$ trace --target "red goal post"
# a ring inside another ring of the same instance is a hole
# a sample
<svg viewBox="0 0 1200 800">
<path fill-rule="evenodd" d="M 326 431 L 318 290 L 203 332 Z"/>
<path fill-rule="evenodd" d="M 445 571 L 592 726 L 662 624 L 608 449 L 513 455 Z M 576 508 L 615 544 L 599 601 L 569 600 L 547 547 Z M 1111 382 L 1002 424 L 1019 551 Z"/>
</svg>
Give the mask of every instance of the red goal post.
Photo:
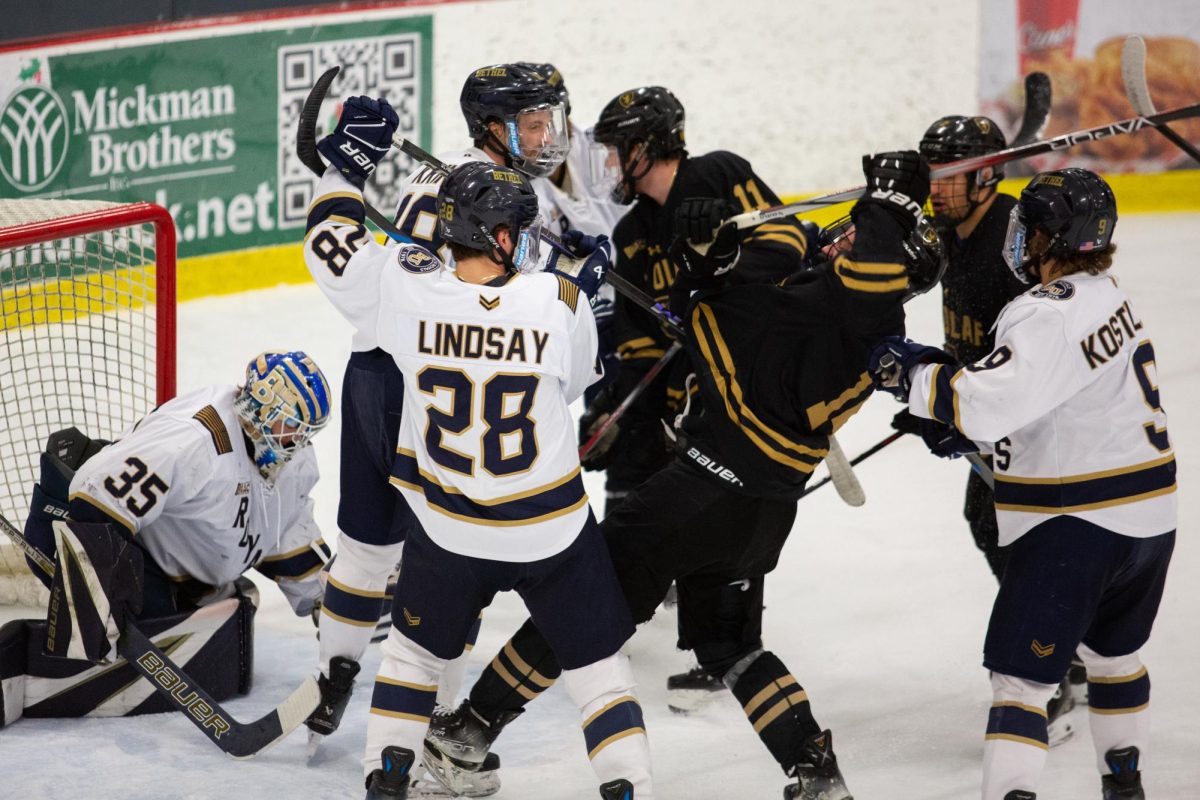
<svg viewBox="0 0 1200 800">
<path fill-rule="evenodd" d="M 92 438 L 111 439 L 175 393 L 175 226 L 167 210 L 151 203 L 21 199 L 0 201 L 0 513 L 17 526 L 24 527 L 31 490 L 40 473 L 40 455 L 50 433 L 73 425 Z M 44 596 L 13 545 L 0 535 L 0 603 L 36 604 Z"/>
</svg>

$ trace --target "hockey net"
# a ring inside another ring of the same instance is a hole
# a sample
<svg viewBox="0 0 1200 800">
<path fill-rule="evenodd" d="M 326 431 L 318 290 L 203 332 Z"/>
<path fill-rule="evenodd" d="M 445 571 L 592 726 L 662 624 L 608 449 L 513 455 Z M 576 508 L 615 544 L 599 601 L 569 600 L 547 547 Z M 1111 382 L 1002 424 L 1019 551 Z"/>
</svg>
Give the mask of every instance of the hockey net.
<svg viewBox="0 0 1200 800">
<path fill-rule="evenodd" d="M 175 395 L 175 228 L 164 208 L 147 203 L 125 204 L 94 201 L 0 200 L 0 514 L 19 529 L 23 529 L 32 488 L 40 473 L 40 455 L 50 434 L 72 425 L 92 438 L 112 439 L 150 410 Z M 0 533 L 0 604 L 42 605 L 47 595 L 30 571 L 19 548 Z"/>
</svg>

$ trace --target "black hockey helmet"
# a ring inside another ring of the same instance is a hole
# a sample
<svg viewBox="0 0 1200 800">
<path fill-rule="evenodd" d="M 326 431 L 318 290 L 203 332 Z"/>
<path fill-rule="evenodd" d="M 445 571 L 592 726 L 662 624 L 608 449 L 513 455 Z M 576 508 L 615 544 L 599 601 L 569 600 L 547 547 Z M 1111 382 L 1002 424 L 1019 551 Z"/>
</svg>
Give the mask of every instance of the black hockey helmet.
<svg viewBox="0 0 1200 800">
<path fill-rule="evenodd" d="M 536 264 L 539 246 L 540 226 L 537 196 L 527 178 L 516 170 L 487 162 L 468 162 L 453 169 L 441 185 L 437 199 L 440 234 L 445 241 L 486 253 L 491 260 L 512 269 L 526 271 Z M 501 248 L 494 233 L 502 226 L 508 229 L 515 243 L 514 251 L 511 257 Z"/>
<path fill-rule="evenodd" d="M 939 282 L 948 266 L 949 260 L 946 247 L 937 230 L 927 217 L 922 216 L 914 229 L 902 243 L 905 254 L 906 272 L 909 284 L 905 299 L 926 292 Z M 819 240 L 823 253 L 831 259 L 842 253 L 848 253 L 853 245 L 854 223 L 848 214 L 822 229 Z"/>
<path fill-rule="evenodd" d="M 1018 277 L 1028 282 L 1027 267 L 1045 257 L 1065 256 L 1077 253 L 1098 253 L 1109 249 L 1117 217 L 1115 196 L 1106 181 L 1098 174 L 1082 168 L 1068 168 L 1037 174 L 1025 188 L 1010 215 L 1009 226 L 1003 251 L 1006 262 Z M 1028 250 L 1028 238 L 1032 230 L 1042 230 L 1051 238 L 1043 252 L 1032 254 Z"/>
<path fill-rule="evenodd" d="M 1006 149 L 1008 145 L 1003 133 L 993 120 L 987 117 L 952 115 L 940 118 L 928 128 L 919 144 L 919 152 L 932 164 L 943 164 L 970 157 L 987 154 Z M 992 186 L 1005 176 L 1001 167 L 990 167 L 988 176 L 980 176 L 981 170 L 976 172 L 976 185 L 980 187 Z"/>
<path fill-rule="evenodd" d="M 597 148 L 593 153 L 593 178 L 600 184 L 616 181 L 612 191 L 613 199 L 621 203 L 631 203 L 634 196 L 633 181 L 643 177 L 653 164 L 661 158 L 686 154 L 684 127 L 685 115 L 683 106 L 673 93 L 664 87 L 652 86 L 639 88 L 624 92 L 609 102 L 602 111 L 596 124 L 589 132 L 590 139 Z M 607 150 L 612 147 L 619 162 L 615 170 L 609 162 Z M 633 152 L 641 144 L 640 152 Z"/>
<path fill-rule="evenodd" d="M 476 143 L 489 143 L 506 158 L 506 164 L 534 177 L 549 175 L 566 158 L 569 148 L 569 136 L 566 125 L 566 112 L 557 90 L 541 74 L 525 64 L 498 64 L 474 70 L 464 84 L 460 97 L 460 106 L 468 126 L 469 134 Z M 538 120 L 541 132 L 536 144 L 531 146 L 524 142 L 523 120 L 533 115 L 546 116 L 547 120 Z M 489 127 L 489 122 L 497 122 L 505 129 L 503 139 L 494 135 Z"/>
<path fill-rule="evenodd" d="M 529 68 L 543 77 L 550 86 L 554 88 L 560 101 L 564 107 L 568 118 L 571 112 L 569 93 L 561 73 L 552 63 L 517 62 L 518 66 Z"/>
</svg>

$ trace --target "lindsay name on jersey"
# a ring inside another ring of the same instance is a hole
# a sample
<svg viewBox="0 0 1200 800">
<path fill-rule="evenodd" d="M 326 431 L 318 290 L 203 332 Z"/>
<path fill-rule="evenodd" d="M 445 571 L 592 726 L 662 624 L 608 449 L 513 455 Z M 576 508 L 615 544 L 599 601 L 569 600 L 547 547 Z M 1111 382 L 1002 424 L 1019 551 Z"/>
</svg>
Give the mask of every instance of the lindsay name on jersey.
<svg viewBox="0 0 1200 800">
<path fill-rule="evenodd" d="M 420 353 L 437 356 L 498 361 L 516 361 L 541 365 L 550 334 L 535 329 L 488 327 L 478 325 L 440 322 L 428 323 L 424 320 L 418 320 L 417 348 Z"/>
<path fill-rule="evenodd" d="M 1125 301 L 1110 317 L 1108 321 L 1079 342 L 1084 356 L 1090 369 L 1095 369 L 1118 354 L 1126 338 L 1133 339 L 1136 331 L 1143 329 L 1143 324 L 1134 317 L 1128 301 Z"/>
</svg>

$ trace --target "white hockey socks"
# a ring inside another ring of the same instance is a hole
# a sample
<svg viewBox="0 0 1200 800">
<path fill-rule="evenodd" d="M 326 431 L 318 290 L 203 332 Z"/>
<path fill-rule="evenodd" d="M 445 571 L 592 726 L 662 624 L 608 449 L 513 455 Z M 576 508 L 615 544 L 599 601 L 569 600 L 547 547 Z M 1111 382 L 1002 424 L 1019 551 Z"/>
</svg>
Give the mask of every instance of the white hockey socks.
<svg viewBox="0 0 1200 800">
<path fill-rule="evenodd" d="M 635 683 L 627 657 L 619 653 L 584 667 L 562 672 L 562 679 L 570 695 L 581 710 L 586 747 L 594 771 L 602 783 L 623 778 L 633 783 L 636 800 L 653 800 L 653 791 L 649 748 L 640 706 L 634 694 Z"/>
<path fill-rule="evenodd" d="M 360 662 L 375 631 L 382 612 L 388 578 L 400 558 L 403 543 L 383 546 L 362 543 L 343 533 L 339 538 L 337 555 L 329 569 L 319 621 L 320 655 L 319 667 L 322 674 L 327 675 L 330 658 L 340 655 Z"/>
<path fill-rule="evenodd" d="M 1102 775 L 1111 772 L 1105 761 L 1105 755 L 1110 749 L 1136 746 L 1143 764 L 1149 748 L 1150 710 L 1150 678 L 1137 653 L 1116 657 L 1103 657 L 1082 643 L 1077 650 L 1087 669 L 1088 685 L 1089 721 L 1099 769 Z"/>
<path fill-rule="evenodd" d="M 993 693 L 993 704 L 989 714 L 984 752 L 982 800 L 1003 800 L 1006 794 L 1015 789 L 1035 791 L 1046 760 L 1048 748 L 1046 705 L 1055 692 L 1056 685 L 1039 683 L 993 672 L 991 678 Z"/>
<path fill-rule="evenodd" d="M 447 663 L 400 633 L 393 627 L 381 646 L 383 659 L 375 682 L 368 722 L 363 774 L 367 776 L 381 765 L 381 750 L 387 746 L 396 746 L 410 749 L 420 761 L 423 750 L 423 743 L 435 702 L 440 674 Z"/>
</svg>

